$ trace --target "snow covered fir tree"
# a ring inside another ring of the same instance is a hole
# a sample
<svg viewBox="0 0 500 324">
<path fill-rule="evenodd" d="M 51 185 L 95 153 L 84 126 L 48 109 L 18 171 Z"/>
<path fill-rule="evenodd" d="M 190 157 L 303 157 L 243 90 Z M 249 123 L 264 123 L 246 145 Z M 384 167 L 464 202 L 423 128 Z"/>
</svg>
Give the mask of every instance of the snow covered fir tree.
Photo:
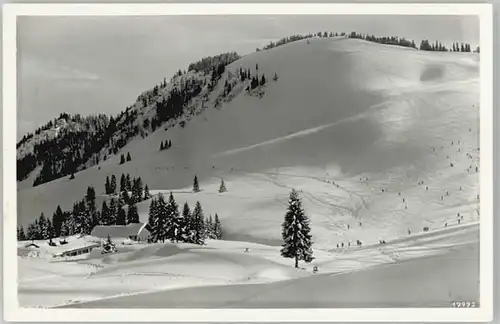
<svg viewBox="0 0 500 324">
<path fill-rule="evenodd" d="M 312 241 L 310 222 L 302 207 L 302 203 L 296 190 L 292 189 L 289 196 L 288 207 L 282 227 L 282 237 L 284 242 L 281 251 L 281 255 L 286 258 L 291 258 L 295 260 L 295 268 L 299 268 L 299 261 L 302 260 L 309 263 L 313 260 Z"/>
</svg>

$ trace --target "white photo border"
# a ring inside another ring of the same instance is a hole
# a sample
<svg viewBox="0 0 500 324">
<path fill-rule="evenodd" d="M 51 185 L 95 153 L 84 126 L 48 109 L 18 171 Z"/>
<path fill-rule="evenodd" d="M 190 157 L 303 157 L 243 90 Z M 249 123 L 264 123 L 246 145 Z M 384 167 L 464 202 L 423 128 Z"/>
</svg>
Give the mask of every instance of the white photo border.
<svg viewBox="0 0 500 324">
<path fill-rule="evenodd" d="M 493 16 L 491 4 L 393 4 L 359 3 L 355 4 L 255 3 L 126 4 L 4 4 L 3 9 L 3 152 L 4 232 L 3 238 L 4 290 L 3 294 L 5 320 L 12 321 L 88 322 L 93 321 L 107 322 L 111 321 L 124 322 L 164 321 L 183 322 L 310 322 L 314 321 L 331 322 L 389 321 L 476 322 L 491 321 L 493 317 Z M 385 308 L 369 309 L 365 308 L 335 309 L 50 309 L 22 308 L 18 306 L 16 237 L 17 217 L 16 145 L 16 105 L 17 99 L 16 46 L 17 16 L 146 16 L 169 15 L 263 15 L 344 15 L 477 15 L 480 22 L 480 46 L 481 50 L 480 71 L 481 92 L 480 97 L 480 198 L 481 219 L 480 224 L 480 308 Z"/>
</svg>

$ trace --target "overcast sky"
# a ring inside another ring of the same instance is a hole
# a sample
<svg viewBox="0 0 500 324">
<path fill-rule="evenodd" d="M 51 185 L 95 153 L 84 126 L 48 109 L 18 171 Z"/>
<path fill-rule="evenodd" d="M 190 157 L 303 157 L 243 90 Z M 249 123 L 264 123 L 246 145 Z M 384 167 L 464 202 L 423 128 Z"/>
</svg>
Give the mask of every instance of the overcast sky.
<svg viewBox="0 0 500 324">
<path fill-rule="evenodd" d="M 324 16 L 184 16 L 128 17 L 18 17 L 18 136 L 33 130 L 63 112 L 87 114 L 102 112 L 116 114 L 133 103 L 140 93 L 152 87 L 165 77 L 169 78 L 179 69 L 187 69 L 188 64 L 204 57 L 234 50 L 242 55 L 249 53 L 273 40 L 296 33 L 305 33 L 321 31 L 346 32 L 354 31 L 382 36 L 396 36 L 414 39 L 418 45 L 421 39 L 439 40 L 449 45 L 452 41 L 467 41 L 474 47 L 479 43 L 479 20 L 473 16 Z"/>
</svg>

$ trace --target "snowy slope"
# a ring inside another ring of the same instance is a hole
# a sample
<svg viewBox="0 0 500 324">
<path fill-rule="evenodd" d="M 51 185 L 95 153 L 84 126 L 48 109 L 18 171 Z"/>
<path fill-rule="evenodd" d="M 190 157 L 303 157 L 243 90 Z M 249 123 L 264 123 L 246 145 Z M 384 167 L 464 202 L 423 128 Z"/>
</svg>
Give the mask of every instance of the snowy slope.
<svg viewBox="0 0 500 324">
<path fill-rule="evenodd" d="M 95 186 L 98 195 L 104 191 L 105 176 L 130 172 L 131 177 L 140 176 L 152 191 L 174 191 L 179 204 L 201 202 L 206 215 L 218 213 L 222 220 L 227 239 L 276 245 L 280 243 L 280 227 L 291 187 L 299 190 L 311 222 L 316 246 L 329 249 L 342 242 L 360 239 L 369 244 L 408 235 L 406 231 L 419 232 L 424 225 L 436 229 L 457 222 L 457 212 L 464 216 L 463 222 L 477 221 L 478 217 L 478 174 L 474 169 L 478 165 L 479 65 L 477 54 L 426 52 L 350 39 L 322 38 L 296 42 L 248 55 L 230 64 L 201 114 L 193 116 L 184 129 L 177 125 L 165 131 L 163 127 L 145 138 L 137 137 L 121 151 L 131 153 L 132 161 L 119 166 L 119 154 L 89 169 L 76 173 L 74 181 L 64 178 L 18 192 L 19 223 L 25 226 L 42 212 L 50 216 L 58 204 L 69 210 L 74 201 L 82 198 L 88 185 Z M 259 75 L 264 72 L 269 83 L 263 88 L 263 98 L 240 91 L 231 100 L 214 109 L 213 104 L 229 73 L 234 73 L 241 67 L 256 72 L 257 63 Z M 200 179 L 203 191 L 196 194 L 190 193 L 192 180 L 196 173 Z M 142 221 L 146 220 L 149 201 L 138 206 Z M 170 139 L 173 145 L 171 149 L 159 152 L 160 141 Z M 216 192 L 222 176 L 229 191 L 223 194 Z M 271 80 L 275 72 L 280 78 L 276 81 Z"/>
<path fill-rule="evenodd" d="M 127 245 L 118 244 L 118 254 L 102 255 L 99 249 L 94 250 L 86 260 L 74 261 L 59 261 L 48 258 L 19 258 L 19 293 L 21 306 L 58 306 L 70 304 L 69 307 L 277 307 L 329 307 L 432 306 L 445 306 L 451 300 L 477 300 L 479 289 L 477 285 L 478 271 L 478 224 L 456 226 L 411 237 L 390 244 L 359 247 L 335 251 L 315 250 L 316 260 L 300 269 L 293 269 L 293 260 L 280 258 L 279 247 L 245 242 L 225 241 L 208 241 L 206 246 L 167 243 L 147 245 L 143 244 Z M 38 242 L 42 251 L 54 249 L 43 242 Z M 319 266 L 319 273 L 313 274 L 312 267 Z M 87 238 L 70 238 L 72 242 Z"/>
</svg>

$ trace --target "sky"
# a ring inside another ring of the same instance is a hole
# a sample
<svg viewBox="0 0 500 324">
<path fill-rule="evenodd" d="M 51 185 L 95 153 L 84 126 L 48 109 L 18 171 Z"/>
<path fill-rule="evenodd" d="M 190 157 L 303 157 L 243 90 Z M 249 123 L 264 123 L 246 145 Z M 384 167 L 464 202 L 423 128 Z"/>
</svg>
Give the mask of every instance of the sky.
<svg viewBox="0 0 500 324">
<path fill-rule="evenodd" d="M 397 36 L 415 40 L 418 45 L 422 39 L 439 40 L 447 45 L 454 41 L 467 41 L 475 48 L 479 41 L 479 19 L 474 16 L 393 16 L 375 15 L 267 16 L 263 15 L 235 16 L 216 16 L 82 17 L 18 17 L 17 36 L 18 91 L 17 124 L 18 138 L 58 116 L 62 112 L 87 114 L 104 113 L 115 115 L 133 103 L 139 94 L 151 88 L 165 77 L 169 80 L 175 71 L 187 69 L 188 65 L 206 56 L 211 56 L 230 51 L 235 51 L 242 55 L 250 53 L 274 40 L 297 33 L 303 34 L 320 31 L 345 32 L 353 31 L 381 36 Z"/>
</svg>

